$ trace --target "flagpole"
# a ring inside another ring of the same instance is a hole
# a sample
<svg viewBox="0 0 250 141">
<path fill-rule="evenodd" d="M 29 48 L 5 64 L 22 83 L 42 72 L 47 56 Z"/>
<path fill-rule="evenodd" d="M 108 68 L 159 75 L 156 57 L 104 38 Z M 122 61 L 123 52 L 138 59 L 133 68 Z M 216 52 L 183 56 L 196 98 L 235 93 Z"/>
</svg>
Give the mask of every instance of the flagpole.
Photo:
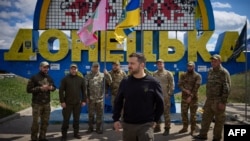
<svg viewBox="0 0 250 141">
<path fill-rule="evenodd" d="M 105 23 L 106 30 L 105 31 L 105 41 L 104 46 L 105 44 L 104 49 L 104 70 L 106 70 L 106 56 L 107 42 L 107 29 L 108 15 L 107 10 L 108 0 L 106 0 L 105 9 L 106 14 L 105 17 L 106 22 Z M 105 74 L 104 77 L 104 85 L 103 83 L 104 87 L 104 91 L 103 96 L 104 97 L 103 104 L 103 112 L 102 110 L 103 114 L 103 117 L 102 130 L 104 130 L 105 112 L 105 108 L 106 94 L 106 83 Z"/>
<path fill-rule="evenodd" d="M 245 25 L 246 23 L 246 29 L 245 33 L 246 32 L 244 35 L 246 36 L 244 37 L 245 43 L 245 56 L 246 60 L 245 65 L 245 97 L 246 95 L 245 102 L 245 121 L 247 121 L 247 108 L 249 97 L 247 94 L 248 90 L 248 84 L 247 86 L 248 82 L 248 59 L 247 55 L 248 57 L 247 44 L 247 19 Z"/>
<path fill-rule="evenodd" d="M 140 0 L 141 16 L 140 15 L 141 21 L 141 53 L 145 52 L 144 51 L 143 45 L 144 41 L 144 37 L 143 28 L 143 16 L 144 18 L 143 11 L 143 1 L 145 0 Z"/>
</svg>

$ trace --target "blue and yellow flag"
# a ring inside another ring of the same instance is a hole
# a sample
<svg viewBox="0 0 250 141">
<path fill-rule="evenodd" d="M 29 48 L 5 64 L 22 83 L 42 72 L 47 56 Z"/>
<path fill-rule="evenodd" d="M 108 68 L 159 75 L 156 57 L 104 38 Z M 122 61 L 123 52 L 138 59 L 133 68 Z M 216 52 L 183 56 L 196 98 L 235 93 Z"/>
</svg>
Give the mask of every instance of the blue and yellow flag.
<svg viewBox="0 0 250 141">
<path fill-rule="evenodd" d="M 121 44 L 124 40 L 130 33 L 134 31 L 134 27 L 140 24 L 140 7 L 139 9 L 140 4 L 140 0 L 123 0 L 123 9 L 121 17 L 118 24 L 115 28 L 115 32 L 114 32 L 116 40 Z"/>
</svg>

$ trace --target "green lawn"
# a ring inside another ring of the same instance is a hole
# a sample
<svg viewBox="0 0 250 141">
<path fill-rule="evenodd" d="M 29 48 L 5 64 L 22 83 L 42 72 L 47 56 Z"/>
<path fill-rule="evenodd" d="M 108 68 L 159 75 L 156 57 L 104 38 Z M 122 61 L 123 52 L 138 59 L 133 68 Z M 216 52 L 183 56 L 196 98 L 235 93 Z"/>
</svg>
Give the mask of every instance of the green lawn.
<svg viewBox="0 0 250 141">
<path fill-rule="evenodd" d="M 16 76 L 16 77 L 5 78 L 1 78 L 0 81 L 0 118 L 6 117 L 7 116 L 24 109 L 30 106 L 31 104 L 31 94 L 29 94 L 26 92 L 26 88 L 27 82 L 28 80 L 21 77 Z M 57 105 L 59 104 L 58 97 L 58 92 L 56 91 L 51 94 L 52 104 L 53 105 Z"/>
</svg>

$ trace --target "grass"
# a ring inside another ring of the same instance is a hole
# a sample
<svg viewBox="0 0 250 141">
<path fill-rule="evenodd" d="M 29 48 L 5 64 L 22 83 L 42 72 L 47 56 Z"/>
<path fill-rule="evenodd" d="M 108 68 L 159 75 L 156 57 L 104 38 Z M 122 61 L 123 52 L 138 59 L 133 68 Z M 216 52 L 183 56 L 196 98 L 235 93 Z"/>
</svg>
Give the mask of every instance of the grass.
<svg viewBox="0 0 250 141">
<path fill-rule="evenodd" d="M 247 72 L 248 79 L 247 77 L 248 82 L 246 87 L 246 73 L 232 75 L 231 78 L 231 92 L 229 96 L 228 101 L 230 103 L 250 103 L 250 98 L 248 93 L 248 97 L 246 94 L 246 89 L 248 89 L 247 91 L 249 94 L 250 88 L 250 71 Z M 201 104 L 205 102 L 206 98 L 206 85 L 204 84 L 205 85 L 201 85 L 198 92 L 198 100 Z M 181 100 L 181 93 L 179 93 L 175 95 L 175 100 L 176 102 L 180 102 Z"/>
<path fill-rule="evenodd" d="M 30 107 L 31 103 L 31 99 L 32 95 L 27 93 L 26 91 L 26 87 L 28 80 L 18 76 L 14 77 L 6 78 L 1 78 L 0 81 L 0 118 L 2 118 L 15 113 L 26 108 Z M 58 93 L 57 91 L 53 92 L 52 91 L 51 97 L 52 105 L 57 105 L 59 104 L 59 100 Z"/>
<path fill-rule="evenodd" d="M 26 93 L 26 88 L 27 82 L 28 80 L 18 76 L 11 78 L 1 78 L 0 81 L 0 118 L 2 118 L 15 113 L 26 108 L 30 107 L 31 103 L 31 94 Z M 245 103 L 247 99 L 250 104 L 250 97 L 246 97 L 246 88 L 248 88 L 248 92 L 250 91 L 249 86 L 250 86 L 250 82 L 248 82 L 248 87 L 245 86 L 246 75 L 244 74 L 237 74 L 231 76 L 232 84 L 232 88 L 231 93 L 229 97 L 228 102 Z M 199 89 L 199 103 L 201 104 L 205 102 L 206 96 L 205 97 L 206 89 L 206 85 L 202 85 Z M 51 93 L 51 105 L 55 107 L 59 105 L 59 98 L 58 91 L 56 91 Z M 180 92 L 179 94 L 175 94 L 175 100 L 176 102 L 180 102 L 181 96 Z M 250 70 L 247 75 L 248 76 L 248 80 L 250 80 Z"/>
</svg>

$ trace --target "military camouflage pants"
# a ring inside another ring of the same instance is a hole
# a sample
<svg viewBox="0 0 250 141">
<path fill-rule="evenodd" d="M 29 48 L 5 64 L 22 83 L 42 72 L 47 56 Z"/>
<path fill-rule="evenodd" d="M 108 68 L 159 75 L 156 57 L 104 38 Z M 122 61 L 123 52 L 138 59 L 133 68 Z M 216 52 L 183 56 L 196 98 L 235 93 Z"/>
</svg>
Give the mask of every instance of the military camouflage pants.
<svg viewBox="0 0 250 141">
<path fill-rule="evenodd" d="M 170 111 L 171 103 L 170 96 L 164 96 L 164 115 L 165 125 L 165 129 L 170 129 L 171 120 L 170 117 Z"/>
<path fill-rule="evenodd" d="M 171 122 L 170 115 L 171 100 L 169 94 L 168 96 L 164 96 L 164 111 L 163 115 L 164 113 L 165 128 L 166 129 L 170 129 Z M 160 128 L 160 125 L 161 121 L 157 122 L 156 128 Z"/>
<path fill-rule="evenodd" d="M 198 100 L 196 99 L 191 99 L 193 100 L 189 103 L 188 104 L 185 100 L 187 99 L 182 99 L 181 106 L 181 114 L 183 126 L 184 129 L 187 129 L 189 124 L 188 112 L 190 109 L 190 119 L 191 127 L 191 131 L 194 131 L 196 127 L 196 113 L 198 106 Z"/>
<path fill-rule="evenodd" d="M 98 130 L 102 130 L 101 127 L 103 120 L 103 114 L 104 106 L 103 101 L 97 102 L 90 100 L 88 104 L 88 114 L 89 122 L 88 122 L 90 130 L 91 129 L 93 129 L 93 125 L 95 121 L 94 121 L 95 119 L 95 115 L 96 117 L 96 129 Z"/>
<path fill-rule="evenodd" d="M 49 119 L 51 110 L 50 103 L 46 104 L 36 104 L 32 103 L 32 113 L 33 119 L 31 129 L 31 139 L 33 140 L 37 140 L 38 133 L 39 129 L 39 117 L 40 119 L 40 128 L 39 139 L 45 139 L 46 137 L 47 128 L 49 123 Z"/>
<path fill-rule="evenodd" d="M 111 96 L 111 101 L 112 109 L 114 109 L 114 103 L 116 96 L 114 95 Z"/>
<path fill-rule="evenodd" d="M 222 138 L 222 132 L 225 120 L 225 110 L 220 110 L 218 109 L 218 105 L 219 101 L 217 100 L 206 100 L 205 104 L 203 108 L 204 110 L 204 114 L 203 112 L 202 118 L 200 134 L 201 136 L 205 136 L 206 137 L 211 123 L 214 117 L 215 117 L 215 123 L 213 133 L 214 139 L 219 140 Z"/>
</svg>

